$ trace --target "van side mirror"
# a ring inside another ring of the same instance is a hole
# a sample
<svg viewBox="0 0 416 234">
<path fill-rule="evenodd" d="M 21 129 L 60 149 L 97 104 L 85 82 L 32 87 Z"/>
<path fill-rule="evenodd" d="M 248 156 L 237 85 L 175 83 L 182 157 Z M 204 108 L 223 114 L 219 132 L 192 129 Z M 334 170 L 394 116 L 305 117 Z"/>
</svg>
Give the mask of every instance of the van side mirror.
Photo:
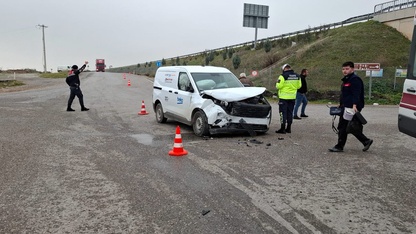
<svg viewBox="0 0 416 234">
<path fill-rule="evenodd" d="M 186 91 L 193 93 L 194 91 L 193 87 L 192 86 L 191 84 L 190 86 L 188 86 L 186 87 Z"/>
</svg>

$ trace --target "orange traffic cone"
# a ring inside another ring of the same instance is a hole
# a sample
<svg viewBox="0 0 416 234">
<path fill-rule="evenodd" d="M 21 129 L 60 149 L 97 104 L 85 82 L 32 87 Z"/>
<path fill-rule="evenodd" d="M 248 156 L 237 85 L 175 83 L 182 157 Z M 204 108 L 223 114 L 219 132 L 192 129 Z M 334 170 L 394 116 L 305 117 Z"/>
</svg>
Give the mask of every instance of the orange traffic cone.
<svg viewBox="0 0 416 234">
<path fill-rule="evenodd" d="M 129 78 L 127 85 L 130 86 L 131 86 L 131 83 Z"/>
<path fill-rule="evenodd" d="M 144 102 L 142 99 L 141 111 L 137 114 L 140 115 L 145 115 L 150 114 L 146 111 Z"/>
<path fill-rule="evenodd" d="M 169 155 L 172 156 L 182 156 L 187 154 L 189 153 L 185 150 L 183 148 L 182 140 L 180 131 L 180 127 L 178 125 L 176 129 L 176 134 L 175 136 L 173 149 L 170 152 L 169 150 Z"/>
<path fill-rule="evenodd" d="M 123 73 L 123 78 L 126 79 L 126 75 L 127 74 Z"/>
</svg>

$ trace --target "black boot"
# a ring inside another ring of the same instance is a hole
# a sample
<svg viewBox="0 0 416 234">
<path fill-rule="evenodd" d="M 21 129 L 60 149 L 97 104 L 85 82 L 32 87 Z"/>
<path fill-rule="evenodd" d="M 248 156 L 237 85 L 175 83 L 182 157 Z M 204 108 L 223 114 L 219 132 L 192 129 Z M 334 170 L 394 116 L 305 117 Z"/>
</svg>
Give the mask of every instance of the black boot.
<svg viewBox="0 0 416 234">
<path fill-rule="evenodd" d="M 291 124 L 288 124 L 286 130 L 284 130 L 288 133 L 291 133 Z"/>
<path fill-rule="evenodd" d="M 277 132 L 275 133 L 286 134 L 285 125 L 286 124 L 281 124 L 281 128 L 278 130 L 274 132 Z"/>
<path fill-rule="evenodd" d="M 70 107 L 67 107 L 67 111 L 76 111 Z"/>
</svg>

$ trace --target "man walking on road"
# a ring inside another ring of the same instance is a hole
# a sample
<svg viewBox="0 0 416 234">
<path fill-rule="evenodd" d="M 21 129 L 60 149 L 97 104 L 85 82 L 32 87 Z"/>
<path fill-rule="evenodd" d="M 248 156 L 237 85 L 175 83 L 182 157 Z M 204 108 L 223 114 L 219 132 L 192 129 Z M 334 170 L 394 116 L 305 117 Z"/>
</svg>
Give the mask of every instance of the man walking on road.
<svg viewBox="0 0 416 234">
<path fill-rule="evenodd" d="M 80 82 L 79 75 L 85 68 L 88 63 L 87 60 L 84 65 L 83 65 L 79 70 L 77 65 L 73 65 L 71 68 L 72 73 L 66 78 L 66 83 L 69 85 L 70 89 L 70 96 L 68 100 L 67 109 L 67 111 L 75 111 L 75 110 L 71 108 L 72 103 L 76 95 L 78 97 L 80 105 L 81 105 L 81 111 L 88 111 L 89 109 L 84 106 L 83 96 L 82 92 L 80 88 Z"/>
<path fill-rule="evenodd" d="M 354 72 L 354 62 L 345 62 L 342 66 L 342 71 L 344 76 L 342 80 L 340 103 L 339 107 L 342 107 L 344 113 L 346 111 L 345 108 L 353 108 L 353 113 L 360 112 L 364 106 L 364 88 L 363 81 Z M 351 121 L 345 120 L 343 114 L 341 114 L 338 126 L 338 143 L 334 147 L 329 149 L 330 152 L 342 152 L 347 140 L 348 133 L 353 134 L 364 146 L 363 151 L 367 151 L 370 147 L 373 141 L 365 136 L 362 131 L 363 130 L 363 126 L 354 114 Z M 346 131 L 350 123 L 350 131 Z"/>
<path fill-rule="evenodd" d="M 294 72 L 289 64 L 283 64 L 282 69 L 283 73 L 280 75 L 276 84 L 276 87 L 278 91 L 279 103 L 279 112 L 280 116 L 281 128 L 275 132 L 282 134 L 291 133 L 291 127 L 293 120 L 293 113 L 295 102 L 297 90 L 301 87 L 301 81 L 299 75 Z"/>
</svg>

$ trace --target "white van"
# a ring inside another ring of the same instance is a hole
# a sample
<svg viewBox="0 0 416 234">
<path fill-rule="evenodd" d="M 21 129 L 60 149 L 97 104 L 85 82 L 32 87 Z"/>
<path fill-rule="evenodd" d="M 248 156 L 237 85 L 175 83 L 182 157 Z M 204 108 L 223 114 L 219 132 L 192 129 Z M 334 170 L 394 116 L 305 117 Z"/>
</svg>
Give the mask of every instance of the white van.
<svg viewBox="0 0 416 234">
<path fill-rule="evenodd" d="M 413 34 L 410 49 L 409 61 L 407 69 L 407 77 L 404 83 L 402 96 L 399 107 L 398 121 L 398 125 L 399 131 L 413 137 L 416 137 L 416 12 L 415 14 L 414 21 Z"/>
<path fill-rule="evenodd" d="M 170 119 L 192 126 L 195 134 L 199 136 L 204 136 L 212 134 L 226 133 L 247 132 L 252 136 L 258 133 L 263 133 L 268 131 L 270 125 L 272 112 L 270 105 L 263 95 L 266 89 L 263 87 L 246 87 L 239 81 L 237 77 L 226 68 L 207 66 L 177 66 L 175 67 L 161 67 L 157 70 L 154 81 L 153 94 L 153 108 L 156 114 L 156 119 L 158 123 L 163 123 Z"/>
</svg>

